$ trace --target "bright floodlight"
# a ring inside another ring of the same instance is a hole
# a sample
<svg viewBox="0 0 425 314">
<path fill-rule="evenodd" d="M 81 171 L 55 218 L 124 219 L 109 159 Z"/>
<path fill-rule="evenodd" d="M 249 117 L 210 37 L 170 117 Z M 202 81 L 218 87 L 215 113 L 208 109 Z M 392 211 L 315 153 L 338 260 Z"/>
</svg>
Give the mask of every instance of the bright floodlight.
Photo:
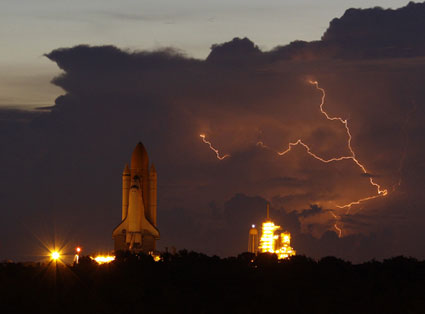
<svg viewBox="0 0 425 314">
<path fill-rule="evenodd" d="M 79 247 L 76 248 L 77 253 L 80 253 L 81 252 L 81 248 Z"/>
<path fill-rule="evenodd" d="M 109 263 L 115 260 L 115 256 L 105 255 L 106 256 L 100 255 L 97 256 L 93 258 L 91 258 L 97 262 L 97 263 L 101 265 L 102 264 Z"/>
<path fill-rule="evenodd" d="M 60 253 L 57 251 L 55 251 L 51 253 L 51 256 L 52 260 L 58 260 L 60 257 Z"/>
</svg>

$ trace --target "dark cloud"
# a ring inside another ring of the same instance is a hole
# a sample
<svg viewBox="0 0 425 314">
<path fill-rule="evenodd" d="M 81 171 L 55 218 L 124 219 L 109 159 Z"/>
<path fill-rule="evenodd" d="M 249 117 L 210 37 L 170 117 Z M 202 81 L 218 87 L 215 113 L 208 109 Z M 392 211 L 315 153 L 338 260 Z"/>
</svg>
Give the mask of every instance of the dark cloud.
<svg viewBox="0 0 425 314">
<path fill-rule="evenodd" d="M 402 254 L 423 257 L 423 245 L 412 245 L 423 236 L 424 172 L 424 77 L 425 65 L 423 27 L 425 4 L 411 4 L 398 10 L 349 10 L 339 19 L 332 21 L 322 40 L 314 42 L 295 42 L 264 53 L 247 38 L 214 45 L 206 61 L 193 59 L 176 50 L 146 51 L 125 51 L 112 46 L 79 46 L 54 50 L 46 55 L 64 71 L 52 81 L 65 91 L 50 110 L 27 112 L 0 110 L 0 133 L 1 155 L 0 195 L 3 207 L 0 232 L 4 257 L 26 257 L 34 246 L 38 224 L 56 226 L 57 233 L 71 229 L 89 251 L 112 248 L 111 231 L 120 220 L 120 174 L 136 143 L 142 140 L 159 173 L 159 227 L 162 233 L 161 246 L 194 249 L 211 254 L 236 254 L 245 250 L 248 230 L 252 223 L 260 224 L 264 217 L 266 200 L 271 202 L 273 220 L 293 234 L 294 247 L 301 253 L 315 257 L 334 255 L 356 261 Z M 289 143 L 302 139 L 316 155 L 324 159 L 350 155 L 346 130 L 341 122 L 328 120 L 320 110 L 321 92 L 307 81 L 317 79 L 326 92 L 326 101 L 323 107 L 330 116 L 347 119 L 357 160 L 365 166 L 366 173 L 352 160 L 325 163 L 313 158 L 300 144 L 284 155 Z M 376 194 L 376 188 L 370 184 L 370 178 L 389 191 L 389 195 L 346 208 L 340 207 L 355 200 Z M 221 161 L 198 136 L 202 133 L 223 154 L 232 156 Z M 343 238 L 338 238 L 334 224 L 343 229 Z"/>
<path fill-rule="evenodd" d="M 306 210 L 301 211 L 299 215 L 303 217 L 306 217 L 319 214 L 323 212 L 323 209 L 316 205 L 311 205 L 309 209 L 304 209 Z"/>
<path fill-rule="evenodd" d="M 348 9 L 342 17 L 333 19 L 321 40 L 312 42 L 296 41 L 286 46 L 276 48 L 269 54 L 275 59 L 283 58 L 299 60 L 336 59 L 362 59 L 369 58 L 376 59 L 400 57 L 406 57 L 425 56 L 425 35 L 420 30 L 425 27 L 424 19 L 425 9 L 423 3 L 410 2 L 407 6 L 396 10 L 377 7 L 369 9 Z"/>
<path fill-rule="evenodd" d="M 379 7 L 368 9 L 348 9 L 341 18 L 336 18 L 332 20 L 328 29 L 322 37 L 322 41 L 329 42 L 347 43 L 351 46 L 370 46 L 366 51 L 370 53 L 375 52 L 377 57 L 398 55 L 396 56 L 408 56 L 417 55 L 420 50 L 423 54 L 425 35 L 421 32 L 416 31 L 425 27 L 425 22 L 422 17 L 425 13 L 425 6 L 421 3 L 410 2 L 407 6 L 396 10 L 389 9 L 385 10 Z M 419 50 L 414 52 L 415 48 Z"/>
<path fill-rule="evenodd" d="M 238 38 L 234 38 L 232 41 L 221 44 L 216 44 L 211 46 L 211 51 L 206 60 L 208 62 L 213 63 L 224 64 L 228 66 L 236 66 L 244 64 L 246 62 L 252 63 L 252 61 L 262 56 L 262 53 L 258 46 L 255 45 L 252 41 L 245 37 L 244 39 Z"/>
</svg>

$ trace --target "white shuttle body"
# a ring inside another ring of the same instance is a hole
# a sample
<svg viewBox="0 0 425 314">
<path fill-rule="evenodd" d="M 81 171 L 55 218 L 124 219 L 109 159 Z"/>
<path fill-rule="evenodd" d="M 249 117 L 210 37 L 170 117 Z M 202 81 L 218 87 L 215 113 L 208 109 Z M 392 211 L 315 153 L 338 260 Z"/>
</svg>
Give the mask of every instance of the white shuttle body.
<svg viewBox="0 0 425 314">
<path fill-rule="evenodd" d="M 122 222 L 114 229 L 113 233 L 114 245 L 115 251 L 122 250 L 128 250 L 134 252 L 143 252 L 147 253 L 155 251 L 155 243 L 159 238 L 160 234 L 157 228 L 157 174 L 153 164 L 149 167 L 149 161 L 147 152 L 143 144 L 139 142 L 132 153 L 130 168 L 126 165 L 122 175 Z"/>
</svg>

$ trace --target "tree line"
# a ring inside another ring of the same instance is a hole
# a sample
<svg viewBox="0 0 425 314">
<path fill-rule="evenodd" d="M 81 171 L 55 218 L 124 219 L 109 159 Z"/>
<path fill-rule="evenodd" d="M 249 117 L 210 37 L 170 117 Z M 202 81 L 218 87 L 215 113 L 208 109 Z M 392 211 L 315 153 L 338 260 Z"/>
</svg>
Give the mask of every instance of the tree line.
<svg viewBox="0 0 425 314">
<path fill-rule="evenodd" d="M 396 257 L 379 262 L 374 260 L 358 265 L 333 257 L 327 257 L 317 260 L 302 256 L 295 256 L 286 260 L 278 260 L 275 254 L 258 254 L 243 253 L 235 257 L 223 258 L 182 250 L 175 254 L 163 253 L 159 262 L 155 262 L 150 255 L 119 252 L 114 262 L 102 265 L 97 264 L 87 256 L 81 257 L 78 264 L 65 265 L 58 262 L 26 264 L 14 263 L 0 263 L 0 302 L 3 313 L 245 313 L 408 313 L 425 313 L 425 262 L 405 257 Z"/>
</svg>

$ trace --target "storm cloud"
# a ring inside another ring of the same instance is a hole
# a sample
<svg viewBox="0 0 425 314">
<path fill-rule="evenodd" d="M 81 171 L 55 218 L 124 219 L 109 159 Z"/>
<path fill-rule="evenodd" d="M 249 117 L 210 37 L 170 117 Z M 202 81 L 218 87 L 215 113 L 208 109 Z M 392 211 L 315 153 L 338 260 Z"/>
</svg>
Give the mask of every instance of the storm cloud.
<svg viewBox="0 0 425 314">
<path fill-rule="evenodd" d="M 186 248 L 223 256 L 240 253 L 246 249 L 247 235 L 251 224 L 260 224 L 265 215 L 265 203 L 271 202 L 273 220 L 292 233 L 294 246 L 297 252 L 315 257 L 334 255 L 356 261 L 402 254 L 424 258 L 424 245 L 417 240 L 424 236 L 424 164 L 425 42 L 423 31 L 425 17 L 425 3 L 411 3 L 397 10 L 371 9 L 349 9 L 341 18 L 333 20 L 320 41 L 298 42 L 263 52 L 247 38 L 236 38 L 226 43 L 212 45 L 210 56 L 204 60 L 194 59 L 173 48 L 159 51 L 129 51 L 110 46 L 60 48 L 45 55 L 64 71 L 52 82 L 66 91 L 47 112 L 0 111 L 1 176 L 0 181 L 2 205 L 1 234 L 4 240 L 2 256 L 13 256 L 21 259 L 32 254 L 32 244 L 45 225 L 58 233 L 71 229 L 72 241 L 81 241 L 89 251 L 112 248 L 111 232 L 120 219 L 121 172 L 137 142 L 142 140 L 158 172 L 160 247 Z M 309 80 L 317 80 L 326 93 L 324 109 L 331 116 L 348 120 L 356 158 L 368 169 L 366 174 L 351 160 L 325 163 L 311 157 L 300 144 L 284 155 L 277 154 L 288 149 L 288 143 L 302 139 L 316 155 L 326 159 L 349 155 L 347 131 L 339 121 L 329 121 L 320 111 L 321 93 Z M 370 183 L 370 178 L 388 190 L 389 194 L 347 209 L 338 206 L 378 193 Z M 219 152 L 231 156 L 222 160 L 200 139 L 202 133 Z M 335 222 L 343 231 L 343 238 L 338 238 Z"/>
</svg>

